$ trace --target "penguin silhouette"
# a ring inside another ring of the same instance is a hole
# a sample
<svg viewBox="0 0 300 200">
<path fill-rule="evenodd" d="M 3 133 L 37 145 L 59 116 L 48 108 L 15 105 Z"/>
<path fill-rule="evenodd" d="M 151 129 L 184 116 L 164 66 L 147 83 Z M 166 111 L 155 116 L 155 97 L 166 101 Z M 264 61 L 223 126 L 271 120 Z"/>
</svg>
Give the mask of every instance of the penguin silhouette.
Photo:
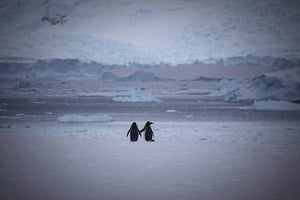
<svg viewBox="0 0 300 200">
<path fill-rule="evenodd" d="M 138 132 L 140 133 L 144 131 L 145 131 L 145 140 L 148 141 L 153 141 L 151 142 L 156 141 L 151 138 L 155 135 L 154 134 L 152 130 L 150 125 L 155 123 L 148 121 L 145 125 L 143 129 Z"/>
<path fill-rule="evenodd" d="M 136 122 L 133 122 L 128 132 L 127 133 L 126 137 L 128 137 L 128 136 L 130 132 L 130 139 L 133 143 L 134 142 L 138 140 L 138 135 L 142 136 L 141 135 L 141 133 L 140 133 L 137 125 Z"/>
</svg>

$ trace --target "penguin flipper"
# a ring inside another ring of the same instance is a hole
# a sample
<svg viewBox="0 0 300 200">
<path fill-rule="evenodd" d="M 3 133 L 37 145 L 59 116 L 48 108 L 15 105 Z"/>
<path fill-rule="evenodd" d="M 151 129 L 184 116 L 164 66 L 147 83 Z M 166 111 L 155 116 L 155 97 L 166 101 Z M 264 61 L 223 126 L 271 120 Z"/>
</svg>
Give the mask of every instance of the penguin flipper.
<svg viewBox="0 0 300 200">
<path fill-rule="evenodd" d="M 130 131 L 128 131 L 126 136 L 127 138 L 129 134 L 131 129 L 128 130 Z"/>
</svg>

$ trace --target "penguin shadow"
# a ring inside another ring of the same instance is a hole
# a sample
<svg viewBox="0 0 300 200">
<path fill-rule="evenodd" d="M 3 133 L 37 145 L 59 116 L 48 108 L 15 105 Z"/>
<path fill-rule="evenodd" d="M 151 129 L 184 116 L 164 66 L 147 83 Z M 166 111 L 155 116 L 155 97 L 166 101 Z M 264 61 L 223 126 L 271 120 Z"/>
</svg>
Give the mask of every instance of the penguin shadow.
<svg viewBox="0 0 300 200">
<path fill-rule="evenodd" d="M 144 135 L 145 141 L 150 142 L 154 142 L 155 140 L 153 139 L 154 135 L 153 131 L 151 127 L 151 124 L 155 124 L 153 122 L 147 121 L 143 129 L 139 130 L 138 126 L 137 126 L 136 122 L 133 122 L 130 128 L 127 133 L 126 137 L 128 137 L 129 134 L 130 136 L 130 140 L 131 142 L 135 142 L 138 141 L 138 136 L 142 137 L 141 133 L 144 132 L 146 133 Z"/>
</svg>

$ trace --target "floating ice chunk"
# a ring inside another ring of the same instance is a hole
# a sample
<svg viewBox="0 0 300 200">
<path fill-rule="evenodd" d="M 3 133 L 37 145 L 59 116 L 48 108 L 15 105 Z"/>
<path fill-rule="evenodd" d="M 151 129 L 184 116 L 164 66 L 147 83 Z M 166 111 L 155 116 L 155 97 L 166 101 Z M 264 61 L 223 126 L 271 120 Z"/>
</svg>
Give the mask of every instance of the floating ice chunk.
<svg viewBox="0 0 300 200">
<path fill-rule="evenodd" d="M 170 113 L 174 113 L 178 111 L 176 110 L 168 110 L 165 112 Z"/>
<path fill-rule="evenodd" d="M 293 103 L 286 101 L 256 101 L 250 106 L 240 107 L 241 110 L 280 110 L 289 111 L 300 110 L 300 105 L 295 103 Z"/>
<path fill-rule="evenodd" d="M 121 96 L 112 98 L 113 101 L 118 102 L 159 102 L 160 100 L 158 99 L 150 93 L 146 92 L 142 89 L 136 89 L 133 91 L 128 93 L 128 96 Z"/>
<path fill-rule="evenodd" d="M 48 115 L 52 115 L 54 113 L 51 112 L 47 112 L 44 114 Z"/>
<path fill-rule="evenodd" d="M 16 116 L 24 116 L 24 114 L 23 113 L 20 113 L 16 114 Z"/>
<path fill-rule="evenodd" d="M 60 122 L 111 122 L 112 120 L 112 118 L 110 116 L 106 115 L 92 115 L 88 116 L 82 115 L 71 115 L 67 114 L 57 118 L 57 121 Z"/>
</svg>

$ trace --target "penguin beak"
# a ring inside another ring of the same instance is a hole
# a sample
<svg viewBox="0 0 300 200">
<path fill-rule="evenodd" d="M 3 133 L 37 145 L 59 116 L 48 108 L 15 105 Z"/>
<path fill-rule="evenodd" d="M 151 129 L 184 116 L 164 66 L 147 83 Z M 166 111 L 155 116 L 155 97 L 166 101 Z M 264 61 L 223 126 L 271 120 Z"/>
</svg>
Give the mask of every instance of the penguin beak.
<svg viewBox="0 0 300 200">
<path fill-rule="evenodd" d="M 150 124 L 155 124 L 152 122 L 150 122 Z"/>
</svg>

